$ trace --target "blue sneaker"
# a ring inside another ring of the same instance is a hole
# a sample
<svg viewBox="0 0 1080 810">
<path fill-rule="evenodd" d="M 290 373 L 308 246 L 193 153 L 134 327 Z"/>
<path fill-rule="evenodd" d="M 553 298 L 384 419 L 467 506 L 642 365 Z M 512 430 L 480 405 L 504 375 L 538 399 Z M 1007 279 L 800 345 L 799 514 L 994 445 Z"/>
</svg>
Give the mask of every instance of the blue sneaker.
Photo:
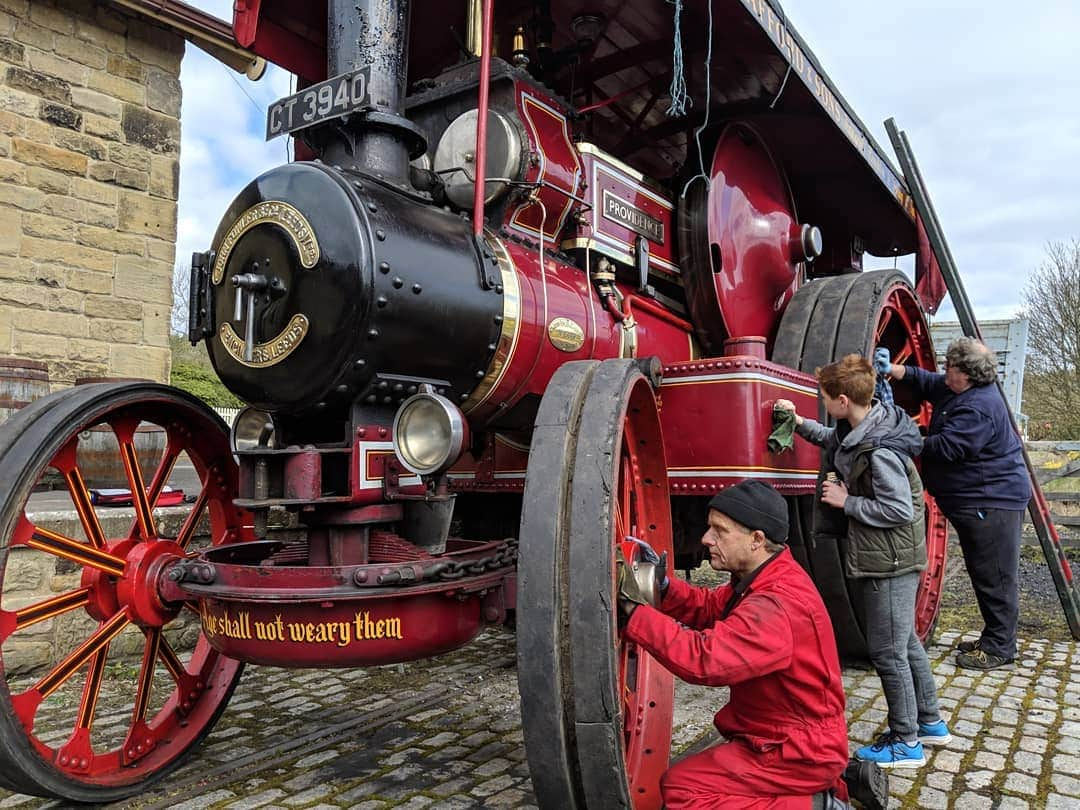
<svg viewBox="0 0 1080 810">
<path fill-rule="evenodd" d="M 856 760 L 876 762 L 881 768 L 916 768 L 926 764 L 925 754 L 921 742 L 917 741 L 912 744 L 907 744 L 898 736 L 890 732 L 881 735 L 874 744 L 862 747 L 855 752 Z"/>
<path fill-rule="evenodd" d="M 919 741 L 925 745 L 943 745 L 948 743 L 952 740 L 952 736 L 946 724 L 942 719 L 934 723 L 919 723 L 918 732 Z"/>
</svg>

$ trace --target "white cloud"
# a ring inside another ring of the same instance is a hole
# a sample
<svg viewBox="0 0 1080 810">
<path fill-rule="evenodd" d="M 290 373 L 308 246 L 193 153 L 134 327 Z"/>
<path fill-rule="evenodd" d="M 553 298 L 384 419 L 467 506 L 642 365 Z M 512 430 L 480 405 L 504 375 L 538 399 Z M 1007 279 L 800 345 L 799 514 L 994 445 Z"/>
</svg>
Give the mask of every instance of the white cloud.
<svg viewBox="0 0 1080 810">
<path fill-rule="evenodd" d="M 1080 82 L 1075 73 L 1075 32 L 1080 26 L 1080 6 L 1069 0 L 1051 0 L 1026 6 L 981 0 L 964 0 L 943 4 L 936 0 L 908 0 L 904 3 L 855 5 L 837 0 L 784 0 L 783 8 L 842 93 L 881 145 L 892 155 L 882 122 L 892 116 L 908 135 L 978 317 L 1007 317 L 1019 308 L 1025 280 L 1043 259 L 1046 241 L 1080 237 L 1080 129 L 1073 108 L 1080 97 Z M 947 304 L 938 319 L 952 310 Z"/>
</svg>

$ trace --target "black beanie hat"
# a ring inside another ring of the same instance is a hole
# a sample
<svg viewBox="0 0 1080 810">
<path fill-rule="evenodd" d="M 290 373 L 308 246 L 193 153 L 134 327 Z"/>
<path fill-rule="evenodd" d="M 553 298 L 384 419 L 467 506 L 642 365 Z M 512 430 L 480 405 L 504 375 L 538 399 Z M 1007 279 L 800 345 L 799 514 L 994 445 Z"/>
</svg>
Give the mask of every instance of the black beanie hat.
<svg viewBox="0 0 1080 810">
<path fill-rule="evenodd" d="M 720 491 L 709 500 L 709 508 L 722 513 L 751 530 L 761 530 L 770 541 L 780 544 L 786 543 L 789 529 L 788 508 L 785 499 L 770 485 L 751 479 L 739 483 L 731 487 Z"/>
</svg>

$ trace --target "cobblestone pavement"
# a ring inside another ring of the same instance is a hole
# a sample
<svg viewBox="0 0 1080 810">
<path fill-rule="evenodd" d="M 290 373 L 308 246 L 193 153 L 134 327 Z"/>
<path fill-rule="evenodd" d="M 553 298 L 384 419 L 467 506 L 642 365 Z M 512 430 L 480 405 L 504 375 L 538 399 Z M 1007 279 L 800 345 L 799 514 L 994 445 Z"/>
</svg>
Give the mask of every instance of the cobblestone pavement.
<svg viewBox="0 0 1080 810">
<path fill-rule="evenodd" d="M 245 810 L 249 808 L 453 808 L 534 806 L 520 725 L 512 632 L 492 629 L 466 649 L 429 661 L 360 670 L 311 671 L 249 666 L 219 726 L 184 766 L 143 796 L 110 807 Z M 942 703 L 955 738 L 947 747 L 933 751 L 925 768 L 891 775 L 894 808 L 1041 808 L 1060 810 L 1080 808 L 1080 644 L 1026 639 L 1014 669 L 973 674 L 953 667 L 951 649 L 959 635 L 945 631 L 930 650 Z M 844 673 L 852 749 L 876 736 L 886 719 L 884 699 L 874 672 L 849 669 Z M 724 690 L 679 685 L 673 747 L 680 752 L 709 732 L 712 712 L 727 698 Z M 0 808 L 53 808 L 64 804 L 0 791 Z M 98 721 L 110 722 L 107 710 Z"/>
</svg>

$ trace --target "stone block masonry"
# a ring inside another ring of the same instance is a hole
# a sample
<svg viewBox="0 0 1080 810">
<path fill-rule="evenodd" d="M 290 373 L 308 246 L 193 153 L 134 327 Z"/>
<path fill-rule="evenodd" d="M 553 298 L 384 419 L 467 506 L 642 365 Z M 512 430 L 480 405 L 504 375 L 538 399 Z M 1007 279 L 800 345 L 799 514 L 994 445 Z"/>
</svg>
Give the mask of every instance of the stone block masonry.
<svg viewBox="0 0 1080 810">
<path fill-rule="evenodd" d="M 94 0 L 0 0 L 0 353 L 48 362 L 52 389 L 67 387 L 80 377 L 120 376 L 169 381 L 170 357 L 167 340 L 176 239 L 181 95 L 179 71 L 185 44 L 179 35 Z"/>
</svg>

